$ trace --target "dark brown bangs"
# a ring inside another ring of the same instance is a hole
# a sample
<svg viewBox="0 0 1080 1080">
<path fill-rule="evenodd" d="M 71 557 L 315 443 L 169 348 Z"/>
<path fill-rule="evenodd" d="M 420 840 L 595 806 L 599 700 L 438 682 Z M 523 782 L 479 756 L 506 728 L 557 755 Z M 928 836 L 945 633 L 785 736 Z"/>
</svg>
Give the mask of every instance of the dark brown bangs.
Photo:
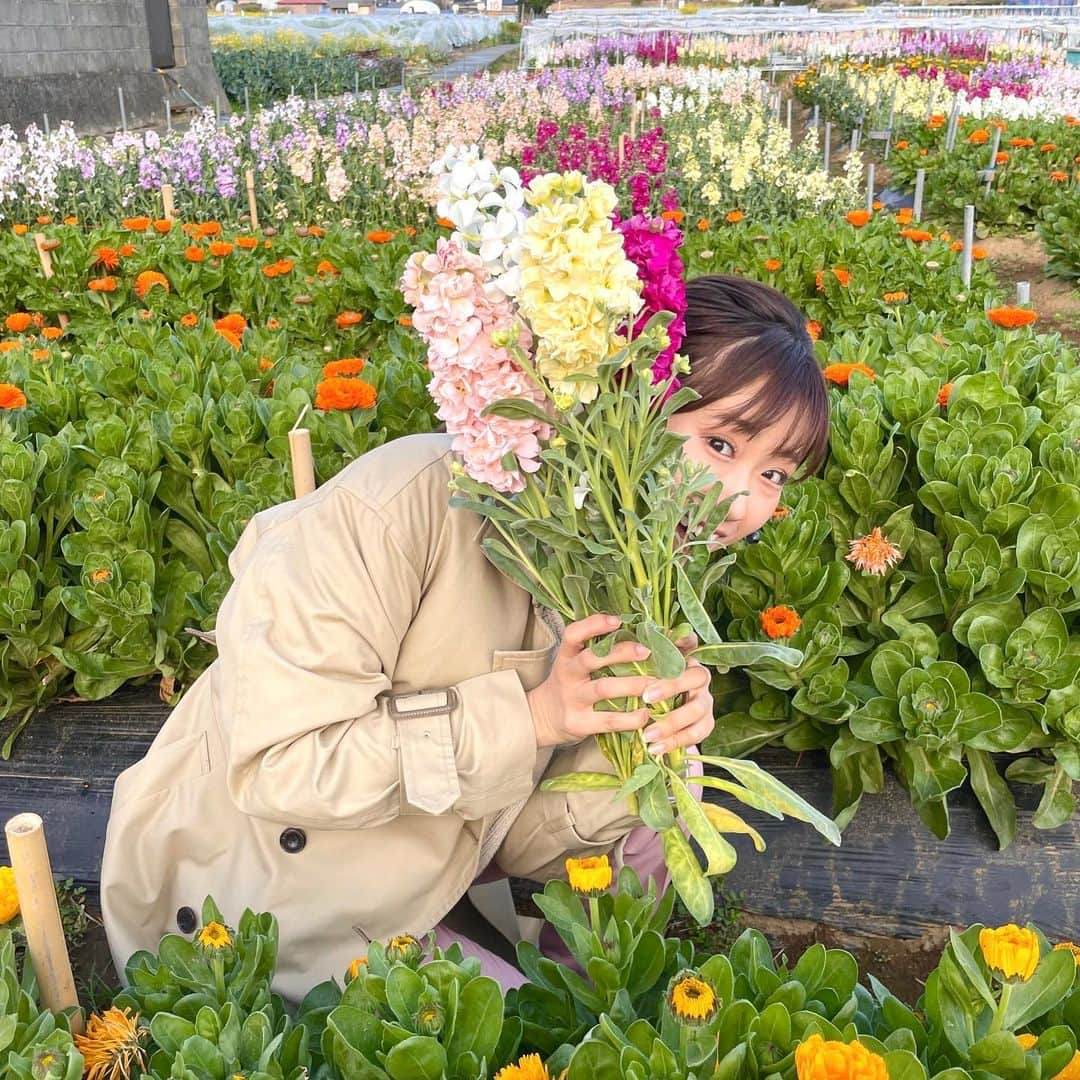
<svg viewBox="0 0 1080 1080">
<path fill-rule="evenodd" d="M 829 397 L 802 314 L 788 298 L 765 284 L 726 275 L 709 275 L 688 282 L 687 334 L 682 350 L 689 356 L 691 371 L 681 381 L 702 396 L 686 408 L 688 412 L 713 408 L 712 415 L 746 437 L 753 437 L 769 426 L 792 417 L 790 428 L 778 450 L 811 473 L 819 470 L 828 452 L 829 424 Z M 755 395 L 736 414 L 715 408 L 720 402 L 751 393 Z"/>
</svg>

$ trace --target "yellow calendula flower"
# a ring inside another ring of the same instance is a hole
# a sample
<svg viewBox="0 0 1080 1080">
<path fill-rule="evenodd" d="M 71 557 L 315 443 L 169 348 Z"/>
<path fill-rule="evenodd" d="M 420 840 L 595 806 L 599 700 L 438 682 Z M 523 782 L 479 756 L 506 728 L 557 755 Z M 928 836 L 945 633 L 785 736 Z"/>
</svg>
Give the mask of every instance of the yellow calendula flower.
<svg viewBox="0 0 1080 1080">
<path fill-rule="evenodd" d="M 846 1044 L 838 1041 L 826 1041 L 820 1034 L 814 1034 L 799 1044 L 795 1051 L 795 1059 L 797 1080 L 888 1080 L 887 1066 L 883 1058 L 869 1050 L 856 1040 Z"/>
<path fill-rule="evenodd" d="M 146 1067 L 146 1055 L 141 1043 L 147 1031 L 138 1027 L 138 1014 L 130 1015 L 128 1009 L 110 1008 L 102 1015 L 92 1015 L 88 1021 L 85 1034 L 74 1036 L 75 1047 L 83 1056 L 85 1065 L 84 1080 L 125 1080 L 144 1071 Z"/>
<path fill-rule="evenodd" d="M 227 928 L 219 922 L 209 922 L 198 932 L 197 939 L 198 943 L 213 950 L 219 950 L 232 945 L 232 939 Z"/>
<path fill-rule="evenodd" d="M 1014 923 L 997 928 L 983 928 L 979 935 L 979 945 L 987 965 L 1003 980 L 1014 982 L 1025 982 L 1033 976 L 1039 961 L 1039 941 L 1034 932 L 1021 928 Z"/>
<path fill-rule="evenodd" d="M 1035 1046 L 1038 1040 L 1036 1035 L 1029 1033 L 1022 1033 L 1015 1036 L 1022 1049 L 1026 1052 Z"/>
<path fill-rule="evenodd" d="M 1071 952 L 1078 966 L 1080 966 L 1080 947 L 1072 942 L 1062 942 L 1054 945 L 1054 951 L 1067 950 Z"/>
<path fill-rule="evenodd" d="M 1080 1080 L 1080 1051 L 1077 1051 L 1072 1059 L 1052 1080 Z"/>
<path fill-rule="evenodd" d="M 20 909 L 19 899 L 16 887 L 14 873 L 10 866 L 0 866 L 0 926 L 12 921 L 19 913 Z"/>
<path fill-rule="evenodd" d="M 347 981 L 351 981 L 357 978 L 361 971 L 367 969 L 369 962 L 367 956 L 355 958 L 349 965 L 347 971 Z"/>
<path fill-rule="evenodd" d="M 516 1064 L 507 1065 L 496 1074 L 495 1080 L 551 1080 L 550 1075 L 546 1066 L 538 1054 L 530 1054 L 520 1058 Z"/>
<path fill-rule="evenodd" d="M 667 995 L 667 1001 L 673 1015 L 682 1025 L 692 1027 L 708 1023 L 716 1014 L 719 1004 L 716 994 L 710 984 L 691 971 L 683 971 L 678 974 L 672 982 Z"/>
<path fill-rule="evenodd" d="M 598 897 L 608 890 L 612 882 L 613 872 L 608 856 L 604 855 L 577 859 L 569 857 L 565 863 L 569 883 L 574 892 L 581 896 Z"/>
</svg>

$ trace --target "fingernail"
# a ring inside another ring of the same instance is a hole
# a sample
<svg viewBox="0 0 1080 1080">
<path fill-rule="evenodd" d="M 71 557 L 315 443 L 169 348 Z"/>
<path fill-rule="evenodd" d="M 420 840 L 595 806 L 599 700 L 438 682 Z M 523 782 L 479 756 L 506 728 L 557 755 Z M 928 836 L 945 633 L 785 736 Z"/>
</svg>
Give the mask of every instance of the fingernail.
<svg viewBox="0 0 1080 1080">
<path fill-rule="evenodd" d="M 609 626 L 616 626 L 620 625 L 622 621 L 621 618 L 614 616 L 608 616 L 606 620 Z"/>
<path fill-rule="evenodd" d="M 646 743 L 654 743 L 661 738 L 661 732 L 654 726 L 647 729 L 643 732 L 643 737 Z"/>
<path fill-rule="evenodd" d="M 655 756 L 660 756 L 666 752 L 664 745 L 661 743 L 656 743 L 654 744 L 648 744 L 647 748 L 650 753 Z"/>
<path fill-rule="evenodd" d="M 656 688 L 650 688 L 645 690 L 642 696 L 642 700 L 647 703 L 650 704 L 654 703 L 660 699 L 662 695 L 661 691 Z"/>
<path fill-rule="evenodd" d="M 642 659 L 646 658 L 651 654 L 651 650 L 646 647 L 638 645 L 633 653 L 637 658 Z"/>
</svg>

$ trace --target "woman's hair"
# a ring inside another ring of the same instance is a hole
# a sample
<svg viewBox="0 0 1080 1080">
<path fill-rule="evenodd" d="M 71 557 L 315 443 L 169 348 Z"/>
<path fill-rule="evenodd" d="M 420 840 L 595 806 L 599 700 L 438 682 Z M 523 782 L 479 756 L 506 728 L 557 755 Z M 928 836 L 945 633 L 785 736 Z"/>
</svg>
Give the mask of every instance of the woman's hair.
<svg viewBox="0 0 1080 1080">
<path fill-rule="evenodd" d="M 691 369 L 680 381 L 702 396 L 683 411 L 697 411 L 758 385 L 758 392 L 750 404 L 735 415 L 715 411 L 717 419 L 750 438 L 786 416 L 794 419 L 780 450 L 792 452 L 813 473 L 819 469 L 827 455 L 829 431 L 829 398 L 802 312 L 784 294 L 766 284 L 732 275 L 715 274 L 698 277 L 687 282 L 686 336 L 681 351 L 689 357 Z"/>
</svg>

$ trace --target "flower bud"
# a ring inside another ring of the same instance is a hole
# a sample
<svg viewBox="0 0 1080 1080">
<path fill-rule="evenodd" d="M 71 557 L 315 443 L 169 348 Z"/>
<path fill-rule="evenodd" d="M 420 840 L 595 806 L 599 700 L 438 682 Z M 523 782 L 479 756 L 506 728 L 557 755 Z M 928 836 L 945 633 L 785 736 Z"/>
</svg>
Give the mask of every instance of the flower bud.
<svg viewBox="0 0 1080 1080">
<path fill-rule="evenodd" d="M 437 1036 L 443 1028 L 445 1020 L 443 1010 L 437 1002 L 432 1002 L 421 1007 L 415 1017 L 414 1024 L 417 1034 L 428 1036 Z"/>
<path fill-rule="evenodd" d="M 401 935 L 393 937 L 386 949 L 386 955 L 389 962 L 394 963 L 402 963 L 411 967 L 416 966 L 423 957 L 423 949 L 419 941 L 411 935 Z"/>
<path fill-rule="evenodd" d="M 64 1075 L 67 1063 L 64 1056 L 54 1049 L 50 1048 L 42 1048 L 35 1053 L 31 1065 L 31 1074 L 34 1080 L 57 1080 Z"/>
</svg>

